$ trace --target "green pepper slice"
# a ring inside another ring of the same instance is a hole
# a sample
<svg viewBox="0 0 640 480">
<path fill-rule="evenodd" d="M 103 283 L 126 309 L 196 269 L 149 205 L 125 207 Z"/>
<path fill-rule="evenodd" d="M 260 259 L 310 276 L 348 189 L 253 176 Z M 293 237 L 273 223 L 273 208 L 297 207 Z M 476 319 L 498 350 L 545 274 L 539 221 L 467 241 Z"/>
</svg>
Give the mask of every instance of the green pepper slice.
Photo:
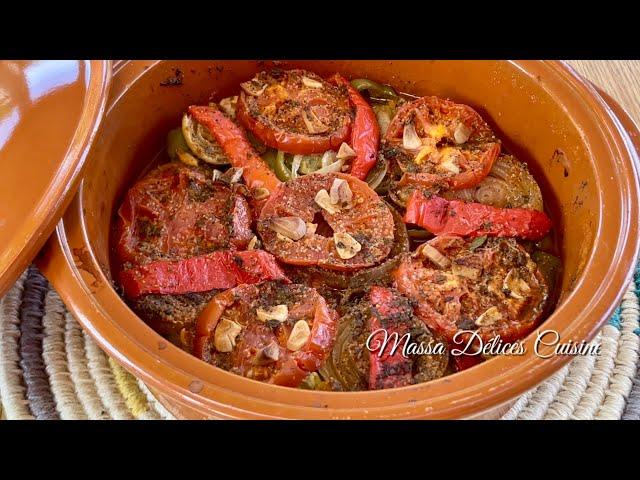
<svg viewBox="0 0 640 480">
<path fill-rule="evenodd" d="M 368 79 L 360 78 L 351 81 L 351 85 L 358 91 L 368 91 L 369 95 L 373 97 L 391 100 L 397 99 L 398 95 L 394 89 L 387 85 L 383 85 Z"/>
</svg>

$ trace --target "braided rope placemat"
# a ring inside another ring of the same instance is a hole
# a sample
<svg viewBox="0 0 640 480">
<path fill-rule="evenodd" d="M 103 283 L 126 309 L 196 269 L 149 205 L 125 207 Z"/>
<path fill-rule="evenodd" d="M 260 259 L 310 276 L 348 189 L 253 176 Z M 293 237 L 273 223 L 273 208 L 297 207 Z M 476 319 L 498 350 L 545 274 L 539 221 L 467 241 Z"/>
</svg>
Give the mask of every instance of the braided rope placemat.
<svg viewBox="0 0 640 480">
<path fill-rule="evenodd" d="M 0 301 L 0 396 L 3 419 L 173 419 L 172 415 L 154 398 L 145 385 L 104 354 L 96 344 L 81 328 L 37 268 L 31 266 Z M 508 419 L 640 419 L 640 309 L 638 299 L 640 287 L 640 266 L 636 271 L 635 280 L 626 293 L 622 303 L 609 322 L 592 342 L 601 344 L 601 354 L 597 356 L 579 356 L 545 382 L 518 399 L 501 418 Z"/>
</svg>

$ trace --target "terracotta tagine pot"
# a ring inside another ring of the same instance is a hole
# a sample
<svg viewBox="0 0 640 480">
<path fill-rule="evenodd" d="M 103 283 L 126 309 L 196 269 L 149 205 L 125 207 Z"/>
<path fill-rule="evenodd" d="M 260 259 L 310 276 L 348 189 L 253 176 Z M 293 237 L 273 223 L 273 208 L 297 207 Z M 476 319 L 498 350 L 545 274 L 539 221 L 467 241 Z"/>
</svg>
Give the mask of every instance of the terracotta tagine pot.
<svg viewBox="0 0 640 480">
<path fill-rule="evenodd" d="M 72 199 L 79 181 L 84 161 L 101 119 L 106 104 L 111 75 L 110 61 L 56 60 L 0 60 L 0 164 L 2 168 L 0 195 L 0 298 L 29 264 L 51 234 L 68 204 Z"/>
<path fill-rule="evenodd" d="M 637 129 L 621 110 L 616 113 L 596 90 L 561 62 L 539 61 L 122 61 L 116 65 L 105 115 L 90 151 L 83 180 L 74 199 L 37 262 L 81 324 L 106 352 L 149 386 L 166 408 L 180 418 L 396 419 L 423 418 L 469 418 L 491 414 L 552 375 L 572 357 L 552 355 L 548 360 L 534 354 L 535 331 L 526 339 L 524 356 L 499 356 L 463 372 L 427 383 L 390 390 L 347 393 L 301 390 L 269 385 L 243 378 L 204 363 L 167 342 L 135 315 L 118 295 L 111 281 L 109 238 L 110 224 L 125 190 L 144 172 L 164 147 L 167 131 L 179 124 L 183 110 L 192 103 L 206 104 L 211 96 L 217 100 L 238 90 L 238 84 L 275 63 L 282 68 L 306 68 L 326 77 L 337 71 L 350 78 L 367 77 L 417 95 L 439 95 L 473 106 L 487 120 L 510 151 L 527 162 L 541 186 L 557 231 L 563 264 L 560 296 L 556 310 L 539 328 L 557 330 L 562 342 L 591 340 L 613 312 L 631 278 L 639 247 Z"/>
</svg>

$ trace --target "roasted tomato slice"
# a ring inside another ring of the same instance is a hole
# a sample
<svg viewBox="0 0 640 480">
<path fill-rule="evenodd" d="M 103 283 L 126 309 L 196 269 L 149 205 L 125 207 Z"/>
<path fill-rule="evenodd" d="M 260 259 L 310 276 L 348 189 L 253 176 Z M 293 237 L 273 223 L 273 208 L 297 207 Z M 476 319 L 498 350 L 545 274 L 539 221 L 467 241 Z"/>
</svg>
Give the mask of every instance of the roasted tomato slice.
<svg viewBox="0 0 640 480">
<path fill-rule="evenodd" d="M 252 79 L 241 84 L 242 89 L 238 101 L 236 115 L 241 124 L 268 146 L 294 154 L 304 154 L 319 153 L 329 150 L 337 150 L 341 144 L 349 138 L 353 114 L 350 106 L 346 88 L 332 85 L 314 73 L 302 70 L 290 70 L 286 71 L 274 69 L 268 72 L 261 72 Z"/>
<path fill-rule="evenodd" d="M 484 343 L 499 335 L 502 341 L 509 342 L 522 338 L 536 326 L 543 311 L 548 295 L 548 288 L 537 266 L 524 249 L 513 239 L 495 238 L 468 240 L 455 236 L 439 236 L 427 242 L 411 257 L 407 256 L 395 273 L 396 287 L 416 303 L 416 314 L 421 317 L 428 327 L 446 338 L 450 342 L 456 338 L 456 344 L 469 342 L 474 331 Z"/>
<path fill-rule="evenodd" d="M 177 260 L 204 254 L 221 249 L 244 249 L 253 236 L 251 229 L 251 214 L 246 199 L 222 183 L 215 182 L 202 170 L 179 163 L 173 162 L 154 169 L 128 191 L 118 213 L 117 236 L 117 252 L 120 262 L 129 267 L 148 263 L 154 260 Z"/>
<path fill-rule="evenodd" d="M 366 292 L 361 300 L 351 305 L 340 320 L 334 348 L 320 372 L 323 376 L 340 389 L 349 391 L 375 389 L 395 388 L 436 379 L 444 375 L 448 364 L 448 352 L 445 342 L 434 336 L 420 319 L 414 314 L 410 301 L 395 289 L 373 286 Z"/>
<path fill-rule="evenodd" d="M 399 185 L 419 185 L 425 187 L 441 187 L 451 189 L 462 189 L 474 186 L 487 176 L 500 151 L 500 145 L 490 128 L 477 112 L 468 106 L 433 96 L 418 99 L 402 106 L 397 112 L 386 132 L 384 153 L 387 158 L 396 161 L 403 173 Z"/>
<path fill-rule="evenodd" d="M 394 243 L 394 220 L 387 204 L 364 182 L 346 174 L 334 173 L 330 174 L 309 174 L 286 183 L 276 193 L 271 196 L 263 208 L 258 223 L 258 230 L 265 248 L 284 263 L 308 266 L 315 265 L 332 270 L 353 270 L 377 264 L 388 256 Z"/>
<path fill-rule="evenodd" d="M 265 282 L 260 284 L 242 285 L 217 295 L 200 314 L 196 324 L 195 354 L 200 358 L 221 368 L 246 377 L 273 384 L 295 387 L 311 372 L 316 371 L 329 353 L 334 344 L 337 313 L 328 307 L 324 299 L 315 290 L 299 284 L 286 284 L 278 282 Z"/>
</svg>

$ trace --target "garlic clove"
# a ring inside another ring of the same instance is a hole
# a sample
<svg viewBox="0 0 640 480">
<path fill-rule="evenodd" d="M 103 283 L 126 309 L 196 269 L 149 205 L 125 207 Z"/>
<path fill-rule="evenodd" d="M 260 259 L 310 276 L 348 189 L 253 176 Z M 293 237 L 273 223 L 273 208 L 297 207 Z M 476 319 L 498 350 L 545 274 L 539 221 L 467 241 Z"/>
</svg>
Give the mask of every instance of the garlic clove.
<svg viewBox="0 0 640 480">
<path fill-rule="evenodd" d="M 351 205 L 353 194 L 347 181 L 340 178 L 336 178 L 333 182 L 329 193 L 330 199 L 332 204 L 337 205 L 342 208 L 347 208 Z"/>
<path fill-rule="evenodd" d="M 241 325 L 235 322 L 225 318 L 223 318 L 216 327 L 214 334 L 214 346 L 217 351 L 224 353 L 231 352 L 235 346 L 237 337 L 240 333 L 242 329 Z"/>
<path fill-rule="evenodd" d="M 304 220 L 299 217 L 277 217 L 270 219 L 268 226 L 269 228 L 282 236 L 291 240 L 298 240 L 304 237 L 306 233 L 306 224 Z"/>
<path fill-rule="evenodd" d="M 287 341 L 287 348 L 292 351 L 298 351 L 306 344 L 310 337 L 311 333 L 310 328 L 308 324 L 305 320 L 300 320 L 295 323 Z"/>
<path fill-rule="evenodd" d="M 472 129 L 461 122 L 456 127 L 454 134 L 454 139 L 457 144 L 461 144 L 465 143 L 469 139 L 472 132 Z"/>
<path fill-rule="evenodd" d="M 356 153 L 347 143 L 343 142 L 340 147 L 337 154 L 336 158 L 340 160 L 345 160 L 349 159 L 354 158 L 358 155 Z"/>
<path fill-rule="evenodd" d="M 261 200 L 269 196 L 270 195 L 270 191 L 266 188 L 262 187 L 257 187 L 259 188 L 254 188 L 252 191 L 252 197 L 256 200 Z"/>
<path fill-rule="evenodd" d="M 447 268 L 451 265 L 451 261 L 438 250 L 432 246 L 427 243 L 423 243 L 420 247 L 417 248 L 413 255 L 419 257 L 428 259 L 436 265 L 441 268 Z"/>
<path fill-rule="evenodd" d="M 228 97 L 223 99 L 218 103 L 222 111 L 230 117 L 235 119 L 236 112 L 236 108 L 238 96 Z"/>
<path fill-rule="evenodd" d="M 502 319 L 502 315 L 498 309 L 498 308 L 494 306 L 488 309 L 475 320 L 475 324 L 480 327 L 492 325 L 496 323 Z"/>
<path fill-rule="evenodd" d="M 314 88 L 319 89 L 323 87 L 322 83 L 314 79 L 304 76 L 302 78 L 302 83 L 306 86 L 310 88 Z"/>
<path fill-rule="evenodd" d="M 261 321 L 266 322 L 273 320 L 275 320 L 279 322 L 283 322 L 287 320 L 289 314 L 287 305 L 285 304 L 278 305 L 266 308 L 262 307 L 257 308 L 256 313 L 257 318 Z"/>
<path fill-rule="evenodd" d="M 349 234 L 345 232 L 340 233 L 334 233 L 334 242 L 339 256 L 343 259 L 348 259 L 352 258 L 360 252 L 362 247 L 360 243 L 356 240 Z"/>
<path fill-rule="evenodd" d="M 403 147 L 408 150 L 417 150 L 422 146 L 422 142 L 417 133 L 413 122 L 405 124 L 403 132 Z"/>
<path fill-rule="evenodd" d="M 280 355 L 280 348 L 277 343 L 273 342 L 259 350 L 255 357 L 254 362 L 255 365 L 267 365 L 271 363 L 275 362 L 279 359 Z"/>
<path fill-rule="evenodd" d="M 329 194 L 326 189 L 322 189 L 318 191 L 314 199 L 317 205 L 326 211 L 331 214 L 335 214 L 340 212 L 340 208 L 332 202 L 331 198 Z"/>
</svg>

